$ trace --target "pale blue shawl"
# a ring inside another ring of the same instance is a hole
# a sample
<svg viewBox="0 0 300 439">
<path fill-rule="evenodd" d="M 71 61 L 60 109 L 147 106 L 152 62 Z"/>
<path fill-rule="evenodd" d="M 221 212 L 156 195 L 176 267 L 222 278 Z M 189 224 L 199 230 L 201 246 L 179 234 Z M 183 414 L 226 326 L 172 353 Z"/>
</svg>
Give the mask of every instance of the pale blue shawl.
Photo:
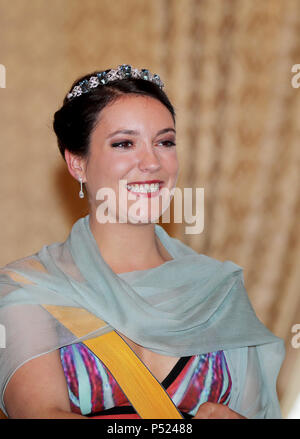
<svg viewBox="0 0 300 439">
<path fill-rule="evenodd" d="M 233 380 L 230 408 L 249 417 L 276 418 L 281 417 L 276 391 L 276 379 L 285 354 L 282 340 L 275 336 L 258 320 L 250 303 L 245 289 L 242 268 L 230 261 L 222 262 L 196 252 L 176 239 L 170 237 L 162 227 L 155 223 L 155 231 L 162 244 L 174 259 L 153 269 L 137 272 L 133 283 L 127 282 L 111 270 L 102 257 L 89 225 L 89 215 L 75 222 L 67 241 L 45 246 L 36 254 L 7 265 L 0 276 L 0 323 L 6 327 L 6 349 L 0 349 L 0 390 L 2 397 L 7 383 L 16 369 L 30 359 L 80 340 L 42 308 L 42 304 L 78 307 L 83 307 L 108 323 L 105 327 L 84 337 L 89 338 L 116 329 L 137 343 L 157 353 L 179 357 L 224 350 Z M 33 285 L 12 280 L 10 272 L 25 276 Z M 42 272 L 34 269 L 33 261 L 38 261 L 46 269 Z M 1 397 L 2 410 L 6 410 Z M 257 392 L 252 391 L 257 384 Z"/>
</svg>

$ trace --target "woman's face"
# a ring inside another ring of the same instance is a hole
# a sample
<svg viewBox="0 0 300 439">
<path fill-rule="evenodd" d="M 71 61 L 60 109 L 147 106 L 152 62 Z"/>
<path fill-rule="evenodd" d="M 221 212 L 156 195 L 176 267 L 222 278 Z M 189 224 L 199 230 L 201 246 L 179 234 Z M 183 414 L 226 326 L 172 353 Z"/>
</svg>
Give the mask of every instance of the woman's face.
<svg viewBox="0 0 300 439">
<path fill-rule="evenodd" d="M 150 97 L 131 95 L 125 95 L 105 107 L 102 111 L 98 122 L 91 136 L 89 154 L 84 163 L 84 180 L 93 212 L 97 208 L 97 220 L 100 214 L 105 213 L 99 207 L 105 197 L 98 194 L 106 187 L 115 192 L 115 208 L 112 204 L 112 199 L 107 199 L 110 210 L 115 216 L 117 222 L 122 218 L 122 222 L 148 222 L 157 220 L 169 205 L 171 198 L 166 195 L 176 186 L 178 171 L 178 164 L 176 148 L 175 128 L 172 116 L 168 109 L 159 101 Z M 145 186 L 148 182 L 152 187 Z"/>
</svg>

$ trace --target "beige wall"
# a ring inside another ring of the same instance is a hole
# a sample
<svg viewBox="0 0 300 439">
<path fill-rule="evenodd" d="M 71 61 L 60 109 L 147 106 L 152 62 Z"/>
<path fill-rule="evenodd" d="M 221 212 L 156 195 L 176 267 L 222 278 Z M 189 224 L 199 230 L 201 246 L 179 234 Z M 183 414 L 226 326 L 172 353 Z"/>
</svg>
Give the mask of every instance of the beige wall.
<svg viewBox="0 0 300 439">
<path fill-rule="evenodd" d="M 59 154 L 52 128 L 53 114 L 61 104 L 64 96 L 73 81 L 82 74 L 98 69 L 113 67 L 123 63 L 131 63 L 138 66 L 161 70 L 161 51 L 159 43 L 161 36 L 160 21 L 156 19 L 157 7 L 146 1 L 100 1 L 56 0 L 49 2 L 42 0 L 15 0 L 11 2 L 0 0 L 0 63 L 6 66 L 6 89 L 1 89 L 0 132 L 2 158 L 1 163 L 1 192 L 0 239 L 1 245 L 0 264 L 33 252 L 46 243 L 64 239 L 74 221 L 86 211 L 84 202 L 77 199 L 78 185 L 68 176 L 62 159 Z"/>
<path fill-rule="evenodd" d="M 85 202 L 78 198 L 78 184 L 68 176 L 64 163 L 58 152 L 52 128 L 52 117 L 74 79 L 87 72 L 128 63 L 140 68 L 145 67 L 161 75 L 177 110 L 178 118 L 178 151 L 181 163 L 180 187 L 205 187 L 205 231 L 197 236 L 184 234 L 184 225 L 166 226 L 167 230 L 201 252 L 221 260 L 229 259 L 244 267 L 246 287 L 260 319 L 274 332 L 285 339 L 288 355 L 279 379 L 279 391 L 284 414 L 288 411 L 300 387 L 300 379 L 295 367 L 299 359 L 299 350 L 291 348 L 291 326 L 300 322 L 299 272 L 300 246 L 299 214 L 300 158 L 299 138 L 300 90 L 291 86 L 291 66 L 300 62 L 300 3 L 296 0 L 269 0 L 262 2 L 250 0 L 113 0 L 27 0 L 0 0 L 0 63 L 6 66 L 6 89 L 0 89 L 0 143 L 1 147 L 0 180 L 1 211 L 0 220 L 0 265 L 34 252 L 44 244 L 65 239 L 74 221 L 87 212 Z"/>
</svg>

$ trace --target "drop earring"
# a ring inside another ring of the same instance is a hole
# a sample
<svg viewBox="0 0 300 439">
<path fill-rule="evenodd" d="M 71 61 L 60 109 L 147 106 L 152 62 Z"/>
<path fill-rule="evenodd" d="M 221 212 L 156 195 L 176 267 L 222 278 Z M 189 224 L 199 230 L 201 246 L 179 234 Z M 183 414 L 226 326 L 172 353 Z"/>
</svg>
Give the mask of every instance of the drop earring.
<svg viewBox="0 0 300 439">
<path fill-rule="evenodd" d="M 79 177 L 80 185 L 79 198 L 84 198 L 83 186 L 82 177 Z"/>
</svg>

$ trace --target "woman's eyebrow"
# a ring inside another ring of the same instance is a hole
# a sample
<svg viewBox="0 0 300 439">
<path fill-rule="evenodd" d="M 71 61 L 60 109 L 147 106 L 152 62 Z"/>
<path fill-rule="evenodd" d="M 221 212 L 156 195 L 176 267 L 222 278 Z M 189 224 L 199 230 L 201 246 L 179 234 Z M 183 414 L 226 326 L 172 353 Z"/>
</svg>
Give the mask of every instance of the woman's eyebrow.
<svg viewBox="0 0 300 439">
<path fill-rule="evenodd" d="M 161 134 L 163 134 L 170 131 L 174 133 L 175 134 L 176 134 L 176 130 L 173 128 L 167 128 L 163 129 L 157 132 L 157 136 Z"/>
<path fill-rule="evenodd" d="M 121 130 L 114 131 L 113 133 L 109 134 L 106 139 L 108 139 L 114 136 L 114 135 L 121 134 L 134 135 L 138 135 L 140 134 L 138 131 L 125 129 L 121 129 Z M 165 128 L 157 132 L 156 136 L 163 134 L 170 131 L 174 132 L 174 134 L 176 134 L 176 130 L 173 128 Z"/>
</svg>

